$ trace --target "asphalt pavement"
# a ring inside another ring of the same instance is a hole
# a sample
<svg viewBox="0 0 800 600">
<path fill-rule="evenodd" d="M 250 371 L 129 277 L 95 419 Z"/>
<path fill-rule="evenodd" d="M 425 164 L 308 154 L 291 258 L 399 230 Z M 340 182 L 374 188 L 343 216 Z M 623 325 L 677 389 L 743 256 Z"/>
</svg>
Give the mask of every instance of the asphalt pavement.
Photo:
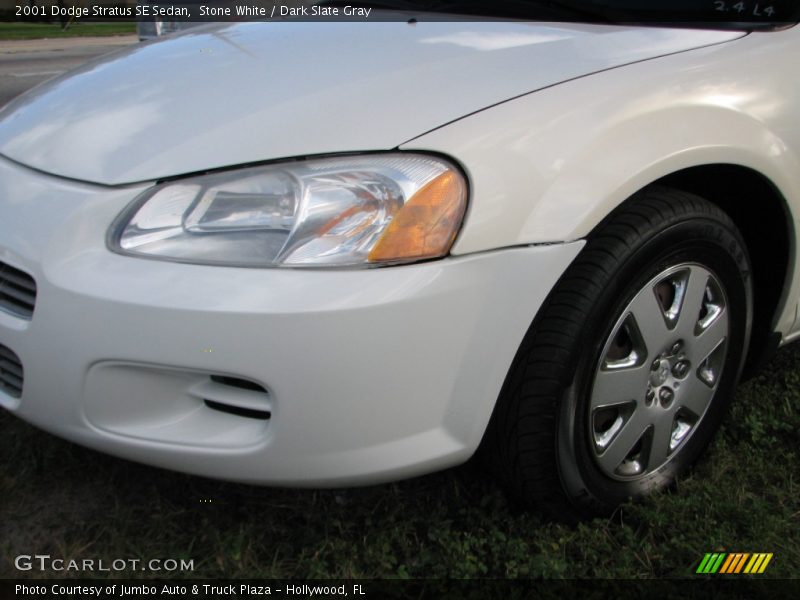
<svg viewBox="0 0 800 600">
<path fill-rule="evenodd" d="M 139 42 L 135 35 L 105 37 L 81 37 L 53 39 L 0 41 L 0 106 L 4 105 L 14 97 L 48 79 L 59 75 L 96 57 Z"/>
</svg>

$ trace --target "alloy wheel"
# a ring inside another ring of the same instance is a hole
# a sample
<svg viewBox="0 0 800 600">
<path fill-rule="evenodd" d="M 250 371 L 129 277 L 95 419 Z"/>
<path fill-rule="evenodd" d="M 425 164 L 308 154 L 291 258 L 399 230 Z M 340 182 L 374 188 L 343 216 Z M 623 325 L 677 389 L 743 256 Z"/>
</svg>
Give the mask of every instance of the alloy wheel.
<svg viewBox="0 0 800 600">
<path fill-rule="evenodd" d="M 703 419 L 715 393 L 726 356 L 729 327 L 726 295 L 718 279 L 708 268 L 698 264 L 684 263 L 665 269 L 643 286 L 624 308 L 604 344 L 594 376 L 589 407 L 589 440 L 598 467 L 607 476 L 617 480 L 636 480 L 658 470 L 675 457 Z"/>
</svg>

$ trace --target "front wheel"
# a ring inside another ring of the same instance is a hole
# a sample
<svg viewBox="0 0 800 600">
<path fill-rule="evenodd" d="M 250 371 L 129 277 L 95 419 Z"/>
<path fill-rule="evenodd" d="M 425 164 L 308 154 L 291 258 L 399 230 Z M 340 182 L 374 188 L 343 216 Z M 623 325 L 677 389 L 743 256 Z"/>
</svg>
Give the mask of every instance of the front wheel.
<svg viewBox="0 0 800 600">
<path fill-rule="evenodd" d="M 720 425 L 741 371 L 751 320 L 750 266 L 745 246 L 737 229 L 722 210 L 699 197 L 654 186 L 637 195 L 612 214 L 587 241 L 587 245 L 556 286 L 528 332 L 505 383 L 481 449 L 500 478 L 523 503 L 566 518 L 607 513 L 622 502 L 667 487 L 699 457 Z"/>
</svg>

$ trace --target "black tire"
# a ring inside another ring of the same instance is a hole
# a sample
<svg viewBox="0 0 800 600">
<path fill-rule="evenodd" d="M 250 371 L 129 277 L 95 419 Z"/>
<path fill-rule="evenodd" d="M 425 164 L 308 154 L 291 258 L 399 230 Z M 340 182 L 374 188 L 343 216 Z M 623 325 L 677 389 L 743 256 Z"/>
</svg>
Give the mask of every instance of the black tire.
<svg viewBox="0 0 800 600">
<path fill-rule="evenodd" d="M 752 301 L 750 264 L 745 245 L 735 225 L 721 209 L 700 197 L 654 185 L 636 195 L 611 214 L 588 239 L 585 247 L 555 287 L 529 329 L 508 374 L 479 453 L 518 502 L 564 520 L 608 514 L 621 503 L 666 488 L 701 455 L 721 423 L 740 374 L 749 337 Z M 647 378 L 638 397 L 616 400 L 617 388 L 608 377 Z M 651 289 L 664 321 L 664 330 L 655 320 L 646 318 Z M 638 439 L 617 467 L 613 466 L 632 439 Z M 692 330 L 672 346 L 671 337 Z M 710 343 L 719 344 L 706 355 Z"/>
</svg>

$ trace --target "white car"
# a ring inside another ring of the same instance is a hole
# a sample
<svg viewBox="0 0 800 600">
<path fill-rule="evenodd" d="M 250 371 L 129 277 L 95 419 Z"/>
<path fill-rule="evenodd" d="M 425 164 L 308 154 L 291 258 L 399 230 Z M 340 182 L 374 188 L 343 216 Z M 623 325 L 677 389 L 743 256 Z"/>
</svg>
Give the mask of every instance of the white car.
<svg viewBox="0 0 800 600">
<path fill-rule="evenodd" d="M 199 28 L 113 55 L 52 81 L 5 107 L 0 122 L 0 406 L 44 430 L 107 453 L 184 472 L 243 482 L 289 486 L 349 486 L 409 477 L 462 463 L 477 452 L 521 501 L 563 515 L 598 513 L 668 485 L 701 455 L 724 416 L 741 372 L 799 334 L 798 219 L 800 212 L 800 29 L 751 23 L 684 28 L 558 21 L 438 20 L 420 12 L 414 19 L 367 23 L 244 23 Z"/>
</svg>

